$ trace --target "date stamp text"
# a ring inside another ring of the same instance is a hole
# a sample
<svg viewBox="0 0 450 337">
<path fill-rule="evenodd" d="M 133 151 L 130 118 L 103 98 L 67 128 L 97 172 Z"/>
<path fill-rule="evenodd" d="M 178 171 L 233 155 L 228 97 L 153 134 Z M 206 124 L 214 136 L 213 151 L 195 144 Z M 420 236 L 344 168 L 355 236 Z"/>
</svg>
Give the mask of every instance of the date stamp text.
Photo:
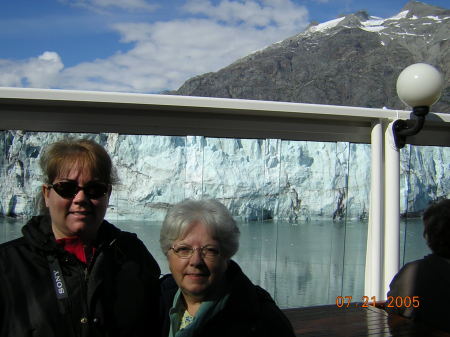
<svg viewBox="0 0 450 337">
<path fill-rule="evenodd" d="M 361 301 L 359 302 L 352 302 L 353 296 L 336 296 L 336 306 L 340 308 L 348 308 L 351 306 L 367 308 L 370 306 L 376 306 L 377 302 L 376 296 L 362 296 Z M 387 300 L 385 303 L 385 307 L 390 308 L 408 308 L 412 307 L 417 308 L 421 305 L 420 304 L 419 296 L 388 296 Z"/>
</svg>

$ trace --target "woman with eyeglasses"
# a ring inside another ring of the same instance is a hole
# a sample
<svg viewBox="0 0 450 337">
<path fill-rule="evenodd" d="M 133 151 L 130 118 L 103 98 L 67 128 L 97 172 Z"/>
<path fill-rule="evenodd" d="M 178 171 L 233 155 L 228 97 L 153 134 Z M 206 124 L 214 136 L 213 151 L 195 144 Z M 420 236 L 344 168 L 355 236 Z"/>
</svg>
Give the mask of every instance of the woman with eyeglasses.
<svg viewBox="0 0 450 337">
<path fill-rule="evenodd" d="M 88 336 L 147 337 L 159 335 L 159 266 L 143 244 L 134 234 L 122 231 L 104 219 L 112 188 L 117 179 L 109 156 L 103 147 L 94 141 L 85 139 L 78 140 L 70 139 L 51 144 L 41 157 L 40 164 L 46 180 L 41 189 L 46 211 L 44 215 L 33 217 L 22 229 L 23 237 L 0 245 L 0 337 L 32 336 L 37 337 L 81 337 Z"/>
<path fill-rule="evenodd" d="M 221 337 L 259 336 L 288 337 L 295 336 L 291 324 L 266 291 L 249 280 L 238 265 L 230 258 L 238 251 L 240 231 L 230 213 L 224 205 L 215 200 L 187 200 L 177 204 L 169 210 L 163 222 L 160 235 L 160 245 L 167 258 L 171 274 L 162 278 L 161 287 L 162 293 L 163 337 L 205 337 L 210 336 Z"/>
</svg>

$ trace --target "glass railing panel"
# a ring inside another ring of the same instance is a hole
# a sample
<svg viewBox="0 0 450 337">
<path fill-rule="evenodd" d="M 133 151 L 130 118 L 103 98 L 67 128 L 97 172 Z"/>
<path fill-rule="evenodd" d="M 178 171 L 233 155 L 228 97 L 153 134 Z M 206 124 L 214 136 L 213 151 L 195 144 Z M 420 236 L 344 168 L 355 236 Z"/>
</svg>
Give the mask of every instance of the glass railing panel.
<svg viewBox="0 0 450 337">
<path fill-rule="evenodd" d="M 340 296 L 351 296 L 353 301 L 361 301 L 364 295 L 369 296 L 369 294 L 364 294 L 365 261 L 366 252 L 368 220 L 370 189 L 371 169 L 370 165 L 371 157 L 371 148 L 369 144 L 349 144 L 348 179 L 346 205 L 345 232 L 345 252 L 343 261 L 342 284 L 342 288 Z M 336 299 L 330 298 L 330 301 Z"/>
<path fill-rule="evenodd" d="M 261 159 L 253 158 L 256 166 L 261 168 L 259 177 L 254 177 L 259 181 L 258 186 L 258 191 L 255 191 L 255 196 L 250 204 L 252 209 L 246 212 L 247 215 L 239 225 L 241 232 L 241 240 L 240 248 L 235 257 L 245 272 L 253 282 L 262 286 L 274 296 L 276 289 L 276 263 L 277 251 L 279 244 L 277 234 L 278 223 L 273 220 L 277 203 L 279 191 L 280 155 L 280 151 L 281 141 L 274 139 L 265 139 L 253 144 L 253 151 L 256 150 L 257 155 Z"/>
<path fill-rule="evenodd" d="M 400 241 L 401 239 L 400 261 L 400 265 L 402 266 L 407 263 L 422 258 L 426 255 L 431 253 L 431 251 L 427 245 L 425 240 L 423 236 L 423 223 L 421 218 L 412 218 L 408 219 L 402 219 L 401 222 Z"/>
<path fill-rule="evenodd" d="M 276 139 L 265 139 L 259 140 L 255 143 L 247 143 L 255 154 L 250 157 L 254 161 L 255 171 L 256 175 L 249 176 L 259 182 L 255 186 L 254 197 L 247 202 L 251 207 L 244 217 L 240 217 L 242 222 L 239 225 L 241 232 L 240 248 L 235 258 L 249 278 L 256 284 L 260 285 L 270 292 L 273 296 L 276 290 L 276 262 L 278 245 L 277 230 L 277 222 L 273 221 L 279 193 L 280 149 L 281 141 Z"/>
<path fill-rule="evenodd" d="M 202 198 L 216 198 L 225 204 L 230 209 L 232 214 L 240 224 L 242 233 L 240 243 L 240 249 L 235 258 L 252 281 L 270 290 L 274 285 L 265 279 L 265 275 L 273 273 L 276 254 L 276 241 L 272 242 L 275 237 L 265 231 L 271 228 L 262 223 L 263 210 L 261 206 L 265 198 L 264 192 L 265 180 L 264 158 L 265 154 L 265 141 L 256 139 L 208 138 L 203 139 L 203 151 Z M 252 225 L 255 220 L 258 225 Z"/>
<path fill-rule="evenodd" d="M 422 258 L 431 252 L 423 236 L 423 223 L 421 218 L 423 210 L 427 208 L 430 202 L 450 197 L 450 179 L 448 179 L 448 174 L 450 167 L 450 147 L 414 146 L 409 145 L 405 147 L 401 154 L 401 182 L 402 186 L 401 201 L 403 218 L 401 224 L 401 256 L 400 264 L 403 265 L 409 262 Z"/>
<path fill-rule="evenodd" d="M 336 296 L 342 295 L 342 291 L 344 278 L 343 277 L 346 270 L 345 265 L 346 261 L 345 256 L 347 245 L 347 228 L 349 204 L 349 186 L 350 156 L 351 144 L 343 142 L 336 142 L 335 171 L 335 177 L 333 183 L 333 187 L 335 195 L 335 209 L 331 217 L 328 217 L 332 224 L 330 230 L 333 234 L 331 245 L 332 250 L 330 254 L 329 280 L 328 291 L 323 301 L 327 303 L 335 303 Z"/>
<path fill-rule="evenodd" d="M 332 143 L 289 141 L 283 141 L 281 148 L 280 194 L 276 214 L 279 220 L 278 231 L 278 243 L 276 274 L 276 300 L 282 307 L 305 306 L 335 302 L 334 287 L 341 291 L 344 232 L 341 218 L 345 215 L 345 199 L 348 170 L 348 143 Z"/>
<path fill-rule="evenodd" d="M 260 285 L 270 292 L 273 298 L 277 299 L 278 279 L 278 265 L 277 263 L 280 252 L 280 247 L 286 243 L 279 237 L 280 224 L 280 220 L 273 220 L 278 218 L 277 212 L 279 204 L 280 188 L 280 173 L 283 167 L 282 158 L 282 147 L 283 141 L 276 139 L 265 139 L 263 149 L 263 182 L 260 202 L 261 208 L 260 219 L 264 222 L 261 222 L 261 234 L 262 255 L 260 275 Z"/>
<path fill-rule="evenodd" d="M 333 285 L 336 281 L 340 285 L 342 278 L 342 248 L 343 236 L 342 223 L 334 223 L 330 219 L 306 221 L 302 220 L 296 223 L 278 222 L 278 242 L 276 274 L 276 289 L 275 298 L 278 304 L 283 307 L 295 307 L 334 303 L 336 295 L 333 291 Z M 339 288 L 337 294 L 341 294 Z"/>
<path fill-rule="evenodd" d="M 401 182 L 403 192 L 401 202 L 402 207 L 401 212 L 409 217 L 420 216 L 421 212 L 428 206 L 431 201 L 449 197 L 450 191 L 450 180 L 448 177 L 448 172 L 450 168 L 450 147 L 414 146 L 406 146 L 401 153 Z"/>
<path fill-rule="evenodd" d="M 274 296 L 276 289 L 276 280 L 275 276 L 276 270 L 276 261 L 278 245 L 277 232 L 277 224 L 271 221 L 253 221 L 251 222 L 243 222 L 239 223 L 239 228 L 241 232 L 240 247 L 237 253 L 233 258 L 240 266 L 244 272 L 252 281 L 252 282 L 261 286 Z"/>
<path fill-rule="evenodd" d="M 342 276 L 343 277 L 341 294 L 335 296 L 352 296 L 352 301 L 359 302 L 363 301 L 362 297 L 367 296 L 371 297 L 371 294 L 364 294 L 365 269 L 365 265 L 367 233 L 367 220 L 348 220 L 345 225 L 346 226 L 345 235 L 345 243 L 344 268 Z"/>
</svg>

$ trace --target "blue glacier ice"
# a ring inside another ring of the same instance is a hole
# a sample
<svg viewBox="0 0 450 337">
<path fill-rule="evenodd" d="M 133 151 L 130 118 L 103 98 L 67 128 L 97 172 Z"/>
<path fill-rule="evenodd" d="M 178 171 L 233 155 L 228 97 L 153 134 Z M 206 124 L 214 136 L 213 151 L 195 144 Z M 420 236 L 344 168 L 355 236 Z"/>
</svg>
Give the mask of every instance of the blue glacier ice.
<svg viewBox="0 0 450 337">
<path fill-rule="evenodd" d="M 66 136 L 93 138 L 107 149 L 116 167 L 120 182 L 113 190 L 107 215 L 110 220 L 161 220 L 170 205 L 187 198 L 216 197 L 229 207 L 235 217 L 245 221 L 272 219 L 292 222 L 319 219 L 367 219 L 369 210 L 370 172 L 370 145 L 341 142 L 324 142 L 294 141 L 275 139 L 248 139 L 214 138 L 199 136 L 168 136 L 105 134 L 73 134 L 14 131 L 0 131 L 1 167 L 0 215 L 27 217 L 39 213 L 38 205 L 41 186 L 43 182 L 39 167 L 39 157 L 44 146 Z M 429 202 L 444 197 L 450 197 L 450 180 L 445 173 L 450 171 L 450 148 L 406 146 L 401 152 L 401 213 L 417 214 L 425 208 Z"/>
</svg>

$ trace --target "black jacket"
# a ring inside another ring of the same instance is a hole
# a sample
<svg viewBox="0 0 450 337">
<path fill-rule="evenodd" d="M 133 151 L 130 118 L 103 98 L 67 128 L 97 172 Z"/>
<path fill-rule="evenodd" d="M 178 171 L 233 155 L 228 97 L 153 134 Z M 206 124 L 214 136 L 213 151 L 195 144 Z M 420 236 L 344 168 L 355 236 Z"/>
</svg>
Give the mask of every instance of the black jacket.
<svg viewBox="0 0 450 337">
<path fill-rule="evenodd" d="M 435 254 L 430 254 L 422 259 L 408 263 L 404 266 L 392 280 L 388 294 L 388 300 L 386 304 L 387 311 L 393 313 L 422 322 L 430 326 L 450 333 L 450 260 L 446 259 Z"/>
<path fill-rule="evenodd" d="M 223 310 L 209 320 L 194 333 L 194 337 L 248 337 L 252 336 L 259 337 L 295 337 L 293 329 L 288 319 L 277 306 L 269 293 L 260 287 L 253 285 L 251 281 L 245 276 L 241 269 L 234 261 L 230 261 L 226 275 L 229 287 L 230 296 L 227 301 Z M 170 320 L 168 312 L 172 305 L 174 297 L 178 288 L 172 276 L 168 274 L 161 279 L 162 304 L 162 309 L 164 325 L 163 326 L 162 337 L 167 337 L 170 329 Z"/>
<path fill-rule="evenodd" d="M 158 279 L 160 274 L 159 266 L 143 244 L 134 234 L 122 231 L 105 221 L 100 226 L 93 262 L 87 267 L 55 242 L 48 217 L 34 217 L 23 227 L 23 237 L 0 245 L 0 337 L 93 337 L 97 336 L 124 337 L 150 337 L 159 335 L 158 325 L 159 289 Z M 67 298 L 57 299 L 57 294 L 67 294 Z M 64 286 L 58 273 L 62 272 Z"/>
</svg>

